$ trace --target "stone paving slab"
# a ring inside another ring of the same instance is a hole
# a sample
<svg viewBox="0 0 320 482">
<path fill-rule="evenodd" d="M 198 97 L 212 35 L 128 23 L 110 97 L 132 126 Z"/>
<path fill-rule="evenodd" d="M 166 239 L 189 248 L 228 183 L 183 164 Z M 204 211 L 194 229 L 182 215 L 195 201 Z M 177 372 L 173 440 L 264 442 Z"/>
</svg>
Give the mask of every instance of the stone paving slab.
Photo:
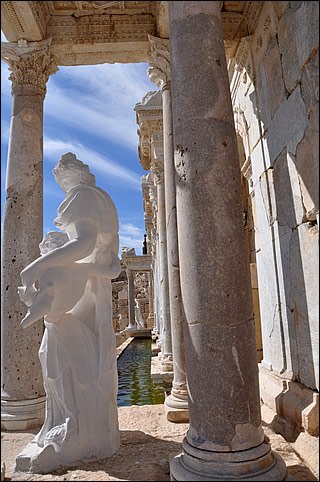
<svg viewBox="0 0 320 482">
<path fill-rule="evenodd" d="M 20 432 L 2 432 L 1 457 L 6 466 L 5 480 L 20 481 L 60 481 L 64 480 L 99 481 L 169 481 L 169 460 L 181 450 L 181 442 L 188 428 L 188 424 L 182 423 L 178 424 L 170 423 L 166 419 L 163 405 L 152 405 L 140 406 L 135 405 L 128 407 L 118 407 L 121 433 L 121 443 L 120 450 L 112 457 L 66 469 L 61 469 L 45 475 L 18 473 L 14 472 L 15 457 L 33 437 L 36 431 Z M 265 432 L 270 439 L 273 449 L 279 453 L 286 462 L 291 479 L 297 481 L 308 481 L 319 480 L 300 458 L 293 448 L 293 444 L 288 443 L 281 435 L 274 433 L 268 425 L 264 423 Z"/>
</svg>

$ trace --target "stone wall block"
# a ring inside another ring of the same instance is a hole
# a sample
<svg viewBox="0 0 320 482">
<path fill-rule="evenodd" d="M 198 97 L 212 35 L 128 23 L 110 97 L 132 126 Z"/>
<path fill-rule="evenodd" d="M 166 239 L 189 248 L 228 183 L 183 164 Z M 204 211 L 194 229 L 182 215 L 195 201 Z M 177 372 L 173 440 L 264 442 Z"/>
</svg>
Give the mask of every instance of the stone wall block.
<svg viewBox="0 0 320 482">
<path fill-rule="evenodd" d="M 280 53 L 278 43 L 275 37 L 272 42 L 265 58 L 264 63 L 267 87 L 268 91 L 269 103 L 272 119 L 278 108 L 279 108 L 285 97 L 285 92 L 282 73 L 282 69 L 280 59 Z M 261 121 L 264 121 L 263 117 Z"/>
<path fill-rule="evenodd" d="M 312 57 L 312 58 L 306 67 L 302 75 L 301 82 L 301 91 L 302 97 L 305 103 L 307 112 L 309 115 L 309 111 L 312 106 L 319 101 L 319 51 Z"/>
<path fill-rule="evenodd" d="M 313 222 L 316 218 L 316 215 L 319 211 L 319 103 L 317 103 L 311 111 L 310 114 L 310 120 L 303 139 L 297 147 L 295 161 L 299 178 L 299 182 L 303 203 L 306 213 L 307 219 Z"/>
<path fill-rule="evenodd" d="M 289 153 L 288 154 L 285 148 L 273 164 L 274 168 L 273 184 L 274 196 L 274 200 L 276 207 L 277 219 L 280 225 L 284 226 L 288 226 L 292 229 L 303 222 L 304 216 L 304 211 L 302 202 L 298 176 L 295 165 L 295 159 L 293 155 Z"/>
<path fill-rule="evenodd" d="M 287 9 L 284 15 L 281 19 L 279 23 L 278 35 L 281 58 L 281 62 L 283 71 L 283 77 L 287 91 L 290 92 L 294 89 L 301 77 L 302 72 L 297 55 L 296 34 L 296 27 L 294 19 L 294 14 L 292 9 Z"/>
<path fill-rule="evenodd" d="M 125 288 L 124 290 L 118 292 L 118 298 L 119 302 L 123 300 L 126 300 L 127 302 L 128 296 L 128 292 Z"/>
<path fill-rule="evenodd" d="M 308 119 L 304 102 L 302 100 L 300 87 L 298 86 L 287 99 L 284 100 L 274 116 L 273 120 L 265 137 L 267 142 L 266 146 L 269 152 L 270 160 L 271 164 L 277 158 L 282 151 L 296 134 L 299 131 L 306 128 L 308 124 Z"/>
<path fill-rule="evenodd" d="M 249 94 L 250 105 L 247 106 L 246 113 L 246 119 L 248 124 L 249 132 L 248 131 L 251 148 L 255 146 L 258 140 L 270 124 L 273 113 L 271 115 L 271 107 L 269 101 L 269 97 L 265 66 L 266 65 L 262 61 L 257 69 L 255 86 L 255 90 Z M 266 60 L 269 76 L 271 75 L 269 67 L 270 61 Z M 259 119 L 261 121 L 261 125 L 259 128 Z"/>
<path fill-rule="evenodd" d="M 296 10 L 294 14 L 297 55 L 300 67 L 303 69 L 311 54 L 319 45 L 319 2 L 313 1 L 302 1 L 300 7 Z"/>
<path fill-rule="evenodd" d="M 294 323 L 299 365 L 298 370 L 298 381 L 310 389 L 319 389 L 319 275 L 319 267 L 318 250 L 319 234 L 318 227 L 310 223 L 303 223 L 294 231 L 290 248 L 290 257 L 289 261 L 290 271 L 290 277 L 292 289 L 292 308 L 294 316 Z"/>
</svg>

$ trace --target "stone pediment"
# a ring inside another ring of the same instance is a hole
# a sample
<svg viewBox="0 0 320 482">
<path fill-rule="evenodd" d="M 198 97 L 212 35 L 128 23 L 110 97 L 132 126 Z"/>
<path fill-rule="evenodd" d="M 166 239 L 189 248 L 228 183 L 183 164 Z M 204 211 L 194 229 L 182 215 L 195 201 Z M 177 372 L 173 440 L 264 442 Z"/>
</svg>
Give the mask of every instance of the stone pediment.
<svg viewBox="0 0 320 482">
<path fill-rule="evenodd" d="M 9 42 L 17 42 L 20 38 L 31 42 L 40 41 L 52 37 L 51 49 L 57 60 L 59 65 L 74 65 L 122 62 L 150 62 L 150 43 L 148 39 L 148 35 L 166 39 L 169 37 L 168 14 L 168 2 L 164 1 L 28 1 L 21 2 L 10 1 L 2 1 L 1 6 L 1 27 L 6 37 Z M 258 1 L 220 1 L 222 25 L 227 56 L 230 59 L 234 54 L 241 38 L 254 32 L 263 3 Z"/>
</svg>

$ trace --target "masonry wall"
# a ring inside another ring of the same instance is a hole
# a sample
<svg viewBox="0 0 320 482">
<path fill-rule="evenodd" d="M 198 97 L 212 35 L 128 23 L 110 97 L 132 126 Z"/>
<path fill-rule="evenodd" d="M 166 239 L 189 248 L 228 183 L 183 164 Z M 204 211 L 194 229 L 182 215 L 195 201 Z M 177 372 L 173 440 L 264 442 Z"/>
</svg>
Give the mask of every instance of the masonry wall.
<svg viewBox="0 0 320 482">
<path fill-rule="evenodd" d="M 247 177 L 253 210 L 255 245 L 263 350 L 262 366 L 280 377 L 294 380 L 313 390 L 319 389 L 318 357 L 319 323 L 318 267 L 319 207 L 318 192 L 319 160 L 319 55 L 318 51 L 319 33 L 319 2 L 308 1 L 296 2 L 265 2 L 259 20 L 255 34 L 243 40 L 235 62 L 230 66 L 232 99 L 235 111 L 235 125 L 242 138 L 245 151 L 246 162 L 250 164 L 251 174 Z"/>
</svg>

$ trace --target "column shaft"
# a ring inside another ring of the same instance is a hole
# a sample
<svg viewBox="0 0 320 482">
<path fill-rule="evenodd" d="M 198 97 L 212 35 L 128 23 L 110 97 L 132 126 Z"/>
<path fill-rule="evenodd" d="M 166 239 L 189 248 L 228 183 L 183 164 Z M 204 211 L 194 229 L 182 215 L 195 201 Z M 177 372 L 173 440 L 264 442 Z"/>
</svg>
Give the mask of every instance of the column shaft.
<svg viewBox="0 0 320 482">
<path fill-rule="evenodd" d="M 167 251 L 168 265 L 169 289 L 170 313 L 172 336 L 172 349 L 174 373 L 171 394 L 166 398 L 165 403 L 166 412 L 168 420 L 172 421 L 187 422 L 189 418 L 186 381 L 183 327 L 179 264 L 176 201 L 175 170 L 174 162 L 173 135 L 171 92 L 171 82 L 169 81 L 162 86 L 163 109 L 164 155 L 165 196 L 166 214 Z"/>
<path fill-rule="evenodd" d="M 160 292 L 162 323 L 162 354 L 164 359 L 172 357 L 172 339 L 171 335 L 170 312 L 169 297 L 168 274 L 167 247 L 166 230 L 165 194 L 164 183 L 160 181 L 157 184 L 158 219 L 159 245 L 159 268 Z"/>
<path fill-rule="evenodd" d="M 27 309 L 25 304 L 21 302 L 17 293 L 17 287 L 21 284 L 20 271 L 40 255 L 39 248 L 43 231 L 43 154 L 42 150 L 43 130 L 43 110 L 44 92 L 38 87 L 30 85 L 17 85 L 13 92 L 13 102 L 8 153 L 6 185 L 7 196 L 4 210 L 3 227 L 1 286 L 2 295 L 1 318 L 1 370 L 2 426 L 7 429 L 24 429 L 41 423 L 45 394 L 43 386 L 42 373 L 38 353 L 43 333 L 43 324 L 41 320 L 23 331 L 19 323 L 25 315 Z"/>
<path fill-rule="evenodd" d="M 136 324 L 135 323 L 135 312 L 134 291 L 134 281 L 133 274 L 130 268 L 127 270 L 128 284 L 128 302 L 129 320 L 129 324 L 128 328 L 135 328 Z"/>
<path fill-rule="evenodd" d="M 260 478 L 262 467 L 267 480 L 283 480 L 286 473 L 285 465 L 270 451 L 270 447 L 265 441 L 261 426 L 257 360 L 246 233 L 243 229 L 240 173 L 220 15 L 219 2 L 172 1 L 169 6 L 174 138 L 177 196 L 177 213 L 181 288 L 183 308 L 186 364 L 189 395 L 190 428 L 184 441 L 182 454 L 171 462 L 171 480 L 190 480 L 190 471 L 197 480 L 218 480 L 243 477 L 244 472 L 254 481 L 256 473 Z"/>
</svg>

